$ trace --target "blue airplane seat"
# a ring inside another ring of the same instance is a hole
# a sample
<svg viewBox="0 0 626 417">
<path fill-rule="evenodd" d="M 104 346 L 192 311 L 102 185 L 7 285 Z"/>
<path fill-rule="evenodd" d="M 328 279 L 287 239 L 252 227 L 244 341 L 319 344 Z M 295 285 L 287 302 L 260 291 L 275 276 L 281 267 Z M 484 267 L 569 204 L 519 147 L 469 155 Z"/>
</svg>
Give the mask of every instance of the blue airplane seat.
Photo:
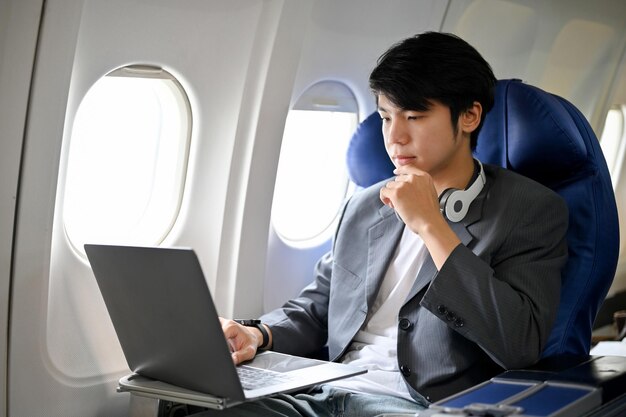
<svg viewBox="0 0 626 417">
<path fill-rule="evenodd" d="M 382 120 L 378 112 L 374 112 L 359 124 L 349 143 L 347 154 L 347 161 L 348 171 L 350 178 L 357 186 L 365 188 L 378 182 L 393 176 L 394 165 L 387 154 L 382 136 Z"/>
<path fill-rule="evenodd" d="M 593 322 L 614 278 L 619 252 L 619 231 L 617 209 L 609 172 L 597 138 L 584 116 L 567 100 L 516 80 L 500 80 L 497 85 L 495 105 L 486 117 L 483 128 L 480 133 L 475 156 L 483 162 L 500 165 L 529 177 L 551 188 L 566 200 L 569 210 L 569 226 L 568 233 L 569 259 L 563 271 L 561 297 L 557 318 L 543 353 L 543 357 L 562 355 L 588 355 L 590 348 Z"/>
<path fill-rule="evenodd" d="M 569 259 L 563 271 L 561 299 L 556 321 L 543 353 L 543 358 L 562 355 L 583 356 L 589 354 L 593 322 L 613 280 L 619 252 L 619 236 L 617 210 L 609 173 L 596 136 L 582 114 L 569 101 L 517 80 L 502 80 L 497 82 L 494 108 L 487 114 L 474 154 L 481 162 L 502 166 L 529 177 L 551 188 L 566 200 L 569 210 L 569 228 L 568 233 Z M 348 169 L 352 179 L 359 187 L 366 187 L 393 175 L 393 167 L 384 148 L 379 115 L 375 113 L 362 122 L 352 138 L 347 155 Z"/>
</svg>

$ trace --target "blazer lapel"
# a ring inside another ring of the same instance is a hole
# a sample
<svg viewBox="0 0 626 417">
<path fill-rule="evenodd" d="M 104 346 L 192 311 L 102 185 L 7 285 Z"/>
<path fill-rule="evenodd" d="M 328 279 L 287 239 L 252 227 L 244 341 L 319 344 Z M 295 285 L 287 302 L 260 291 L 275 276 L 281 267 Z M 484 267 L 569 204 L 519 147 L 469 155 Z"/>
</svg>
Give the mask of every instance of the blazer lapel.
<svg viewBox="0 0 626 417">
<path fill-rule="evenodd" d="M 395 215 L 395 211 L 387 206 L 383 206 L 379 211 L 382 219 L 369 229 L 368 238 L 368 259 L 366 285 L 367 308 L 370 309 L 383 279 L 389 264 L 393 257 L 396 248 L 403 231 L 404 225 Z"/>
</svg>

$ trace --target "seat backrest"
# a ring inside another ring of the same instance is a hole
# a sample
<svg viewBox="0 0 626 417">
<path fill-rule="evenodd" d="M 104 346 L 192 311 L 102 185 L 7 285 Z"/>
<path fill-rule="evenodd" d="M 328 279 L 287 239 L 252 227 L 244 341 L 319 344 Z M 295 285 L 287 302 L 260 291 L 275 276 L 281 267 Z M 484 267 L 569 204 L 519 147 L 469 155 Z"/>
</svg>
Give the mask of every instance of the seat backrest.
<svg viewBox="0 0 626 417">
<path fill-rule="evenodd" d="M 475 156 L 482 161 L 503 166 L 533 179 L 551 188 L 565 199 L 569 209 L 569 227 L 567 236 L 569 251 L 569 258 L 562 275 L 561 299 L 556 321 L 543 353 L 544 357 L 567 354 L 572 355 L 584 355 L 589 353 L 593 322 L 614 278 L 619 252 L 619 230 L 616 204 L 609 172 L 597 138 L 584 116 L 567 100 L 516 80 L 500 80 L 497 85 L 495 105 L 486 117 L 484 126 L 480 133 Z"/>
<path fill-rule="evenodd" d="M 475 157 L 484 163 L 502 166 L 531 178 L 549 187 L 563 197 L 569 207 L 569 227 L 567 237 L 570 256 L 562 274 L 561 300 L 555 323 L 543 353 L 543 357 L 562 355 L 588 355 L 590 348 L 593 322 L 613 280 L 619 252 L 619 236 L 617 210 L 609 173 L 597 138 L 583 115 L 570 103 L 564 99 L 517 80 L 502 80 L 497 82 L 494 107 L 487 115 L 479 137 Z M 393 167 L 384 149 L 379 115 L 373 114 L 361 124 L 352 139 L 348 151 L 348 167 L 351 178 L 358 186 L 365 187 L 392 176 Z"/>
</svg>

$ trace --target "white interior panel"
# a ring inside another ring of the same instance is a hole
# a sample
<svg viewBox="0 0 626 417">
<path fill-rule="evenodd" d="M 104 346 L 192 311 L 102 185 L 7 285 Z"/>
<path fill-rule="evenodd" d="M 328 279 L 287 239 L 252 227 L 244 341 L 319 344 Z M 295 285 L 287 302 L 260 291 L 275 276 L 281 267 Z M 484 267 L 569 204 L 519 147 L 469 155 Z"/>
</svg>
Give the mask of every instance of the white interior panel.
<svg viewBox="0 0 626 417">
<path fill-rule="evenodd" d="M 189 95 L 194 118 L 191 157 L 182 213 L 166 243 L 196 248 L 220 309 L 231 308 L 235 281 L 225 276 L 222 290 L 216 283 L 219 268 L 227 274 L 236 274 L 248 264 L 238 259 L 241 231 L 249 232 L 239 215 L 258 202 L 248 191 L 249 175 L 257 176 L 262 187 L 267 170 L 276 171 L 263 152 L 275 153 L 272 148 L 254 147 L 253 137 L 274 141 L 274 124 L 280 133 L 282 113 L 268 110 L 287 107 L 292 85 L 283 81 L 296 71 L 285 64 L 291 55 L 274 51 L 274 44 L 282 42 L 281 51 L 290 52 L 299 48 L 298 40 L 289 34 L 294 28 L 280 26 L 299 25 L 297 3 L 286 7 L 282 1 L 251 1 L 207 2 L 202 0 L 174 3 L 167 1 L 47 1 L 25 152 L 16 252 L 10 372 L 10 415 L 86 416 L 91 415 L 127 415 L 129 395 L 115 393 L 116 380 L 128 370 L 88 264 L 72 249 L 63 230 L 61 205 L 64 181 L 65 167 L 73 117 L 83 96 L 97 79 L 118 67 L 138 63 L 163 67 L 177 77 Z M 267 227 L 255 230 L 266 243 Z M 259 152 L 260 168 L 249 162 Z M 257 122 L 264 117 L 272 124 L 263 127 Z M 280 82 L 283 95 L 271 89 Z M 224 222 L 224 210 L 234 214 Z M 271 197 L 265 197 L 265 204 L 269 212 Z M 30 401 L 34 396 L 48 401 Z"/>
<path fill-rule="evenodd" d="M 9 315 L 13 241 L 22 146 L 27 116 L 28 99 L 33 68 L 42 7 L 42 0 L 25 1 L 17 0 L 0 1 L 0 123 L 2 127 L 0 135 L 0 351 L 0 416 L 5 415 L 7 404 L 7 358 Z"/>
<path fill-rule="evenodd" d="M 458 34 L 477 48 L 492 65 L 497 78 L 518 78 L 564 97 L 577 106 L 589 120 L 595 131 L 599 133 L 608 109 L 604 107 L 609 91 L 614 87 L 612 74 L 617 70 L 624 48 L 624 38 L 626 34 L 626 3 L 618 0 L 602 0 L 591 2 L 583 0 L 563 0 L 546 2 L 541 0 L 460 0 L 451 2 L 443 29 Z"/>
</svg>

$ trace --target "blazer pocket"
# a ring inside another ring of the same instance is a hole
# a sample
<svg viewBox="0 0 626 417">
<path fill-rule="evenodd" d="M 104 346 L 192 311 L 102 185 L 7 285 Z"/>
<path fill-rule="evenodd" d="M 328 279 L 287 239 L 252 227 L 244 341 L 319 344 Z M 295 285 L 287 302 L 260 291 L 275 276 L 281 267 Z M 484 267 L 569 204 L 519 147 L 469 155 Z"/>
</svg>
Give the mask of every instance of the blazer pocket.
<svg viewBox="0 0 626 417">
<path fill-rule="evenodd" d="M 364 281 L 364 279 L 356 275 L 350 271 L 344 268 L 340 265 L 336 263 L 333 263 L 332 278 L 331 282 L 333 287 L 340 288 L 346 288 L 355 289 L 359 287 Z"/>
</svg>

